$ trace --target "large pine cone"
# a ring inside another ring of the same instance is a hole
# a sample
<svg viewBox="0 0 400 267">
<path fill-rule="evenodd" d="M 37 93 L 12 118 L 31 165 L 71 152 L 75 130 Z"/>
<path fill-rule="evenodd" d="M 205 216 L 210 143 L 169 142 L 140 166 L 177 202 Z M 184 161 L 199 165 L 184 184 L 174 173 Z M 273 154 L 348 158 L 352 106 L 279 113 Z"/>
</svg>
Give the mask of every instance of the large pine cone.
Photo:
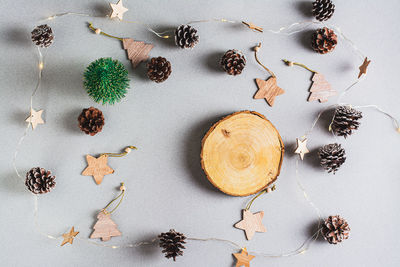
<svg viewBox="0 0 400 267">
<path fill-rule="evenodd" d="M 148 69 L 147 74 L 150 80 L 154 81 L 158 83 L 165 81 L 170 75 L 172 71 L 171 64 L 166 58 L 162 57 L 153 57 L 155 58 L 151 58 L 150 62 L 148 62 L 147 67 Z"/>
<path fill-rule="evenodd" d="M 176 45 L 182 48 L 193 48 L 199 41 L 199 37 L 197 34 L 197 30 L 191 26 L 189 25 L 180 25 L 175 31 L 175 39 Z"/>
<path fill-rule="evenodd" d="M 33 168 L 27 172 L 25 184 L 30 191 L 35 194 L 42 194 L 50 192 L 52 188 L 54 188 L 56 183 L 55 180 L 55 176 L 51 175 L 51 171 L 48 171 L 43 168 L 37 167 Z"/>
<path fill-rule="evenodd" d="M 221 59 L 220 64 L 224 71 L 228 73 L 230 75 L 236 75 L 241 74 L 246 64 L 246 60 L 244 55 L 240 52 L 236 50 L 228 50 L 223 56 Z"/>
<path fill-rule="evenodd" d="M 99 132 L 101 132 L 102 128 L 104 124 L 104 117 L 102 111 L 96 108 L 92 107 L 84 109 L 83 109 L 81 113 L 78 118 L 79 126 L 82 131 L 89 135 L 93 136 Z"/>
<path fill-rule="evenodd" d="M 313 7 L 312 12 L 315 17 L 318 21 L 325 21 L 332 17 L 333 14 L 335 10 L 335 6 L 332 2 L 331 0 L 315 0 L 317 1 L 313 2 Z"/>
<path fill-rule="evenodd" d="M 351 135 L 353 130 L 357 130 L 360 124 L 358 120 L 362 118 L 362 114 L 361 112 L 354 109 L 349 106 L 340 106 L 336 108 L 333 121 L 331 127 L 334 134 L 340 136 L 344 136 L 345 138 L 349 135 Z"/>
<path fill-rule="evenodd" d="M 320 29 L 313 33 L 311 43 L 313 49 L 317 52 L 321 54 L 324 54 L 333 51 L 337 43 L 337 36 L 334 32 L 334 31 L 325 27 Z"/>
<path fill-rule="evenodd" d="M 38 26 L 31 32 L 31 38 L 35 45 L 42 47 L 47 47 L 51 45 L 53 43 L 54 37 L 52 30 L 47 24 L 42 25 Z"/>
<path fill-rule="evenodd" d="M 350 230 L 350 228 L 347 222 L 342 218 L 338 215 L 334 216 L 329 216 L 324 223 L 324 224 L 322 228 L 322 234 L 327 241 L 331 244 L 336 244 L 343 241 L 343 240 L 348 239 Z"/>
<path fill-rule="evenodd" d="M 326 145 L 319 149 L 318 156 L 319 154 L 320 162 L 321 166 L 330 173 L 331 172 L 335 173 L 339 168 L 345 161 L 346 160 L 345 151 L 341 146 L 340 144 L 334 143 L 335 144 L 330 144 Z"/>
<path fill-rule="evenodd" d="M 162 253 L 165 253 L 165 257 L 168 258 L 172 258 L 175 262 L 177 256 L 181 256 L 183 255 L 183 251 L 181 250 L 185 249 L 184 245 L 186 237 L 181 233 L 177 232 L 173 229 L 169 230 L 171 231 L 165 233 L 161 233 L 158 237 L 159 237 L 159 246 L 163 248 Z"/>
</svg>

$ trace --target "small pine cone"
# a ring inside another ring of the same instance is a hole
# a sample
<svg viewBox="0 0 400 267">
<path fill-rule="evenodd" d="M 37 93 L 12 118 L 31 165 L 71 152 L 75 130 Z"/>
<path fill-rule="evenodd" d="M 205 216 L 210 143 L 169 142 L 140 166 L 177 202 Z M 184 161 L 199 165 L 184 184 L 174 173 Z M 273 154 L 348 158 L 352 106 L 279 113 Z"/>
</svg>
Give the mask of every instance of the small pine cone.
<svg viewBox="0 0 400 267">
<path fill-rule="evenodd" d="M 177 232 L 173 229 L 172 228 L 169 232 L 163 233 L 162 233 L 158 236 L 159 240 L 159 246 L 163 248 L 162 253 L 165 253 L 165 257 L 168 258 L 173 258 L 174 262 L 175 261 L 177 256 L 183 256 L 183 249 L 185 249 L 184 245 L 186 237 L 181 233 Z"/>
<path fill-rule="evenodd" d="M 334 143 L 335 144 L 330 144 L 326 145 L 319 149 L 319 150 L 318 154 L 320 159 L 320 163 L 323 168 L 329 172 L 327 173 L 333 172 L 334 174 L 345 161 L 346 160 L 345 151 L 341 146 L 340 144 Z"/>
<path fill-rule="evenodd" d="M 101 132 L 102 128 L 104 124 L 104 117 L 102 113 L 99 109 L 92 107 L 84 109 L 83 109 L 81 113 L 78 118 L 79 126 L 82 131 L 89 135 L 93 136 L 99 132 Z"/>
<path fill-rule="evenodd" d="M 175 44 L 181 48 L 193 48 L 199 41 L 199 37 L 197 34 L 197 30 L 191 26 L 189 25 L 180 25 L 175 31 Z"/>
<path fill-rule="evenodd" d="M 335 6 L 332 2 L 331 0 L 315 0 L 317 1 L 313 2 L 313 7 L 312 12 L 315 17 L 318 21 L 325 21 L 332 17 L 333 14 L 335 10 Z"/>
<path fill-rule="evenodd" d="M 244 55 L 240 52 L 236 50 L 228 50 L 223 56 L 221 59 L 220 64 L 224 71 L 228 73 L 230 75 L 236 75 L 241 74 L 246 64 L 246 60 Z"/>
<path fill-rule="evenodd" d="M 334 216 L 330 216 L 326 219 L 322 228 L 322 234 L 326 241 L 327 241 L 331 244 L 336 244 L 343 241 L 343 240 L 348 239 L 350 230 L 350 228 L 347 222 L 342 218 L 338 215 Z"/>
<path fill-rule="evenodd" d="M 351 135 L 353 130 L 357 130 L 360 124 L 358 120 L 362 118 L 362 114 L 361 112 L 354 109 L 349 106 L 340 106 L 336 108 L 333 121 L 331 127 L 334 134 L 338 136 L 344 136 L 345 138 L 349 135 Z"/>
<path fill-rule="evenodd" d="M 172 71 L 171 64 L 166 58 L 162 57 L 153 57 L 155 58 L 151 58 L 150 62 L 148 62 L 147 67 L 148 69 L 147 74 L 150 80 L 154 81 L 158 83 L 165 81 L 170 75 Z"/>
<path fill-rule="evenodd" d="M 47 47 L 51 45 L 53 43 L 54 37 L 52 30 L 47 24 L 42 25 L 38 26 L 31 32 L 31 38 L 35 45 L 42 47 Z"/>
<path fill-rule="evenodd" d="M 325 27 L 320 29 L 313 33 L 311 43 L 313 49 L 317 52 L 321 54 L 324 54 L 333 51 L 337 43 L 337 36 L 334 32 L 334 31 Z"/>
<path fill-rule="evenodd" d="M 52 188 L 54 188 L 56 183 L 55 180 L 55 176 L 51 175 L 51 171 L 48 171 L 43 168 L 37 167 L 33 168 L 27 172 L 25 184 L 30 191 L 35 194 L 42 194 L 50 192 Z"/>
</svg>

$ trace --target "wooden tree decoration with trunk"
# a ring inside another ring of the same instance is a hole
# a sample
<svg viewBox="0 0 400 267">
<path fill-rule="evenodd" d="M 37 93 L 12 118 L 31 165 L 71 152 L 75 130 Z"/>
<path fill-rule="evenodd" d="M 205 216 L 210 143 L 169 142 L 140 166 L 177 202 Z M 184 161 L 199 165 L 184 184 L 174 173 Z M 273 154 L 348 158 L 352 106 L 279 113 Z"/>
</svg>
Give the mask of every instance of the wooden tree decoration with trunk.
<svg viewBox="0 0 400 267">
<path fill-rule="evenodd" d="M 203 139 L 202 143 L 201 160 L 202 167 L 208 179 L 213 185 L 225 193 L 234 196 L 247 196 L 256 193 L 265 188 L 276 180 L 279 175 L 284 153 L 284 146 L 278 131 L 264 116 L 256 112 L 250 111 L 241 111 L 230 115 L 224 118 L 212 126 Z"/>
<path fill-rule="evenodd" d="M 328 83 L 323 74 L 316 72 L 315 72 L 312 78 L 313 83 L 310 89 L 310 95 L 308 99 L 309 102 L 316 100 L 318 100 L 322 103 L 326 102 L 328 101 L 328 97 L 335 96 L 338 92 L 330 87 L 332 86 Z"/>
<path fill-rule="evenodd" d="M 103 242 L 104 241 L 107 241 L 111 239 L 111 237 L 117 236 L 121 236 L 121 232 L 117 229 L 117 225 L 111 218 L 111 214 L 106 212 L 107 211 L 102 210 L 98 215 L 97 217 L 98 221 L 96 223 L 93 227 L 94 231 L 91 235 L 90 238 L 101 238 Z"/>
</svg>

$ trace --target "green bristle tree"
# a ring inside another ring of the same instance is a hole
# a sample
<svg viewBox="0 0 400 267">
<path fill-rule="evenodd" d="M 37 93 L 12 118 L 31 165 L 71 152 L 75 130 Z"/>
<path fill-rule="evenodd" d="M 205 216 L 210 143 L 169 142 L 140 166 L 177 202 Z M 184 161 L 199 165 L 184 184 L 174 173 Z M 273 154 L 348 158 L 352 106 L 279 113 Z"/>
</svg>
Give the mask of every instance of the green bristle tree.
<svg viewBox="0 0 400 267">
<path fill-rule="evenodd" d="M 108 58 L 101 58 L 92 62 L 87 68 L 84 74 L 84 85 L 90 97 L 92 97 L 95 102 L 105 104 L 113 104 L 120 101 L 125 95 L 129 86 L 128 72 L 121 62 Z"/>
</svg>

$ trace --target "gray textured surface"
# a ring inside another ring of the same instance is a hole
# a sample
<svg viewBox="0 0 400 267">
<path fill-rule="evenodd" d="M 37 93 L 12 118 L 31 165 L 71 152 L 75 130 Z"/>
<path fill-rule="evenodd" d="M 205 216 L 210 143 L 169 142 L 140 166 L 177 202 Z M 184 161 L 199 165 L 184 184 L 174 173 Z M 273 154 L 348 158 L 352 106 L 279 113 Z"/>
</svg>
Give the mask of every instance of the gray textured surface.
<svg viewBox="0 0 400 267">
<path fill-rule="evenodd" d="M 254 33 L 242 27 L 219 23 L 199 23 L 200 43 L 191 51 L 183 51 L 137 26 L 105 20 L 70 16 L 49 22 L 55 33 L 57 42 L 47 52 L 43 84 L 34 101 L 34 107 L 45 109 L 46 125 L 41 125 L 25 139 L 16 165 L 22 173 L 37 165 L 53 170 L 57 177 L 57 186 L 53 192 L 39 198 L 39 224 L 43 231 L 55 235 L 61 234 L 74 225 L 83 239 L 89 235 L 97 212 L 118 192 L 114 189 L 124 180 L 128 189 L 126 200 L 113 216 L 124 236 L 112 239 L 109 244 L 122 244 L 151 239 L 160 232 L 173 228 L 193 237 L 216 237 L 230 239 L 259 252 L 286 252 L 297 248 L 314 229 L 315 213 L 304 199 L 296 184 L 295 175 L 295 159 L 292 153 L 295 138 L 304 134 L 324 104 L 306 102 L 310 73 L 300 68 L 287 68 L 279 59 L 286 58 L 300 61 L 324 73 L 336 90 L 341 91 L 354 80 L 360 60 L 341 39 L 334 53 L 322 56 L 309 50 L 309 30 L 290 36 Z M 1 2 L 0 32 L 1 123 L 0 186 L 0 225 L 2 230 L 0 246 L 2 266 L 233 266 L 232 249 L 225 244 L 210 242 L 189 242 L 184 256 L 174 263 L 163 258 L 158 247 L 116 250 L 94 246 L 78 240 L 72 245 L 59 246 L 61 240 L 53 241 L 36 232 L 33 221 L 33 199 L 13 172 L 12 157 L 18 141 L 24 130 L 30 95 L 36 80 L 36 53 L 29 34 L 38 19 L 56 13 L 67 11 L 102 14 L 107 8 L 107 1 L 6 1 Z M 398 231 L 399 150 L 400 138 L 387 118 L 372 110 L 365 110 L 360 130 L 346 140 L 339 139 L 347 151 L 348 161 L 335 176 L 323 172 L 317 165 L 315 154 L 309 155 L 300 167 L 304 184 L 310 196 L 325 215 L 340 214 L 347 219 L 352 229 L 350 239 L 340 245 L 333 246 L 321 241 L 314 243 L 308 253 L 296 257 L 272 259 L 256 258 L 250 266 L 396 266 L 400 264 Z M 245 241 L 244 233 L 231 226 L 240 219 L 240 210 L 249 199 L 227 196 L 217 191 L 208 183 L 199 165 L 200 141 L 206 130 L 221 116 L 242 109 L 254 110 L 266 115 L 280 131 L 287 148 L 282 171 L 277 183 L 278 190 L 257 200 L 252 209 L 265 211 L 264 223 L 268 231 L 264 234 L 257 234 L 251 242 Z M 355 87 L 343 100 L 353 104 L 377 104 L 394 114 L 400 115 L 398 73 L 400 35 L 397 24 L 400 3 L 396 1 L 343 1 L 336 1 L 337 10 L 329 22 L 340 27 L 372 60 L 367 79 Z M 191 20 L 218 17 L 249 20 L 273 30 L 296 21 L 307 20 L 309 2 L 301 1 L 123 1 L 130 10 L 124 18 L 147 22 L 162 30 Z M 111 57 L 121 60 L 129 69 L 132 87 L 124 101 L 114 106 L 98 106 L 89 99 L 82 87 L 82 74 L 87 64 L 100 57 Z M 155 84 L 146 79 L 143 65 L 133 72 L 118 41 L 94 35 L 85 27 L 88 19 L 107 32 L 155 43 L 151 56 L 165 55 L 172 62 L 173 74 L 165 83 Z M 85 166 L 84 155 L 118 150 L 129 144 L 138 146 L 139 150 L 122 159 L 110 159 L 110 164 L 117 172 L 106 177 L 101 186 L 96 186 L 91 178 L 79 175 Z M 257 88 L 253 79 L 267 77 L 265 71 L 255 63 L 250 48 L 258 41 L 264 42 L 259 58 L 275 72 L 286 93 L 278 98 L 272 109 L 264 101 L 251 99 Z M 84 135 L 77 127 L 76 119 L 81 109 L 92 105 L 101 108 L 107 118 L 103 132 L 94 137 Z M 216 63 L 223 52 L 232 48 L 241 49 L 247 56 L 248 64 L 243 74 L 237 77 L 230 77 L 219 70 Z M 313 150 L 333 140 L 323 119 L 309 139 L 309 148 Z"/>
</svg>

